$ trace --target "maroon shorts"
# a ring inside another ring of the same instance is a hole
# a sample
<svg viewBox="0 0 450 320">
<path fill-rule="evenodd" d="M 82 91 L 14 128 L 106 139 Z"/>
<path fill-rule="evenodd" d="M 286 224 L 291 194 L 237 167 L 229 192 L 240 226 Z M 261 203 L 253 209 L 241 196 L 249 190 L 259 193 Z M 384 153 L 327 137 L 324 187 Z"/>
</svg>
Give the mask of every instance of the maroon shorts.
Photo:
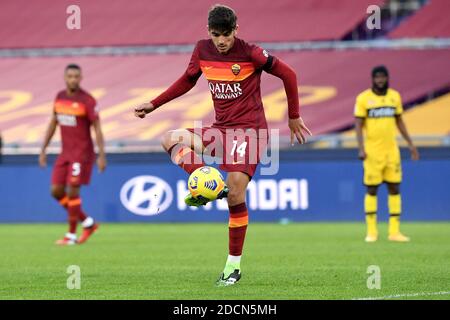
<svg viewBox="0 0 450 320">
<path fill-rule="evenodd" d="M 229 172 L 241 172 L 246 173 L 251 178 L 255 173 L 261 157 L 267 148 L 268 140 L 267 130 L 262 133 L 253 129 L 222 129 L 207 127 L 201 128 L 188 128 L 187 130 L 201 137 L 203 145 L 205 149 L 203 154 L 215 157 L 220 165 L 220 169 Z"/>
<path fill-rule="evenodd" d="M 59 156 L 56 161 L 53 168 L 51 181 L 53 185 L 68 185 L 75 186 L 86 185 L 90 183 L 90 180 L 94 161 L 82 162 L 78 162 L 65 159 Z"/>
</svg>

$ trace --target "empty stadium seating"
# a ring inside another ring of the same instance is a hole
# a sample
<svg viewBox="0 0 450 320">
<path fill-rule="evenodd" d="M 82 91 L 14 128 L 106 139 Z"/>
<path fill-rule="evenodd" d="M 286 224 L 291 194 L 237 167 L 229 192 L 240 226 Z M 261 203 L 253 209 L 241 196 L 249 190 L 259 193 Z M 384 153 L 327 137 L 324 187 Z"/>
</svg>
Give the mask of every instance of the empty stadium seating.
<svg viewBox="0 0 450 320">
<path fill-rule="evenodd" d="M 152 115 L 152 126 L 133 117 L 132 107 L 155 96 L 175 80 L 185 70 L 190 54 L 103 56 L 6 58 L 0 59 L 0 130 L 6 143 L 37 143 L 41 141 L 55 93 L 63 87 L 62 70 L 67 63 L 76 62 L 83 67 L 85 75 L 83 86 L 98 98 L 105 131 L 109 141 L 157 141 L 159 134 L 168 129 L 191 126 L 194 120 L 202 120 L 206 124 L 213 122 L 214 115 L 206 80 L 199 81 L 198 86 L 185 96 L 174 101 Z M 79 1 L 82 18 L 81 30 L 70 31 L 65 27 L 66 9 L 71 1 L 29 0 L 4 0 L 0 12 L 0 50 L 7 48 L 108 46 L 170 44 L 192 43 L 205 35 L 206 13 L 211 3 L 205 0 L 194 1 L 178 0 L 167 6 L 167 1 L 157 0 L 150 2 L 142 0 L 124 1 Z M 355 96 L 370 85 L 370 69 L 377 64 L 386 64 L 391 71 L 391 85 L 400 91 L 406 104 L 448 87 L 450 80 L 450 49 L 399 50 L 378 49 L 364 50 L 275 51 L 271 53 L 291 64 L 298 74 L 302 115 L 316 135 L 333 133 L 349 127 L 354 123 L 352 114 Z M 240 34 L 245 40 L 267 42 L 339 39 L 362 21 L 368 4 L 383 4 L 382 0 L 372 1 L 293 0 L 275 1 L 263 0 L 256 2 L 232 0 L 225 2 L 235 8 L 239 15 Z M 390 35 L 394 37 L 427 36 L 448 36 L 446 25 L 450 20 L 443 18 L 448 1 L 432 0 L 414 15 L 405 21 Z M 281 80 L 264 74 L 262 88 L 263 98 L 270 127 L 280 129 L 282 135 L 287 135 L 285 94 Z M 437 107 L 432 103 L 417 109 L 421 117 Z M 445 125 L 439 127 L 439 134 L 449 133 Z M 424 131 L 435 132 L 437 127 L 427 126 Z M 413 117 L 414 112 L 408 112 L 408 117 Z"/>
<path fill-rule="evenodd" d="M 415 14 L 408 18 L 395 29 L 389 36 L 392 38 L 423 38 L 432 37 L 441 38 L 450 37 L 450 18 L 449 20 L 450 2 L 447 0 L 431 0 Z"/>
<path fill-rule="evenodd" d="M 132 0 L 98 0 L 94 1 L 82 0 L 75 2 L 81 8 L 81 30 L 70 30 L 66 29 L 67 9 L 74 1 L 34 0 L 3 0 L 1 4 L 0 17 L 0 48 L 55 47 L 101 46 L 120 45 L 177 44 L 195 43 L 198 39 L 206 37 L 207 11 L 213 2 L 206 0 L 179 0 L 168 2 L 164 0 Z M 240 35 L 250 41 L 295 41 L 340 39 L 359 23 L 365 17 L 367 6 L 371 4 L 382 4 L 384 0 L 339 0 L 292 0 L 274 1 L 270 0 L 248 1 L 229 0 L 224 2 L 236 10 L 239 17 Z"/>
<path fill-rule="evenodd" d="M 450 93 L 429 101 L 418 106 L 406 112 L 404 117 L 406 122 L 408 123 L 408 129 L 412 135 L 450 135 Z"/>
<path fill-rule="evenodd" d="M 190 56 L 186 54 L 171 55 L 151 55 L 145 56 L 58 58 L 0 59 L 2 74 L 0 81 L 0 126 L 5 142 L 37 142 L 42 139 L 47 119 L 51 112 L 51 103 L 57 91 L 63 88 L 62 72 L 65 65 L 71 62 L 77 62 L 83 67 L 85 76 L 83 86 L 98 97 L 105 133 L 109 140 L 156 140 L 163 130 L 191 126 L 194 120 L 203 120 L 206 125 L 213 121 L 213 109 L 206 81 L 202 78 L 194 89 L 186 95 L 164 106 L 153 114 L 151 120 L 136 119 L 132 113 L 132 106 L 149 100 L 173 82 L 185 69 Z M 353 123 L 353 109 L 355 96 L 370 85 L 370 70 L 376 64 L 385 63 L 391 71 L 391 85 L 401 91 L 405 103 L 416 100 L 430 92 L 444 88 L 450 81 L 450 73 L 441 70 L 450 70 L 450 50 L 378 50 L 366 51 L 285 52 L 275 54 L 294 67 L 298 74 L 300 89 L 301 112 L 315 134 L 329 133 L 347 127 Z M 262 77 L 262 88 L 267 117 L 272 128 L 279 128 L 284 136 L 288 133 L 285 95 L 281 80 L 266 74 Z"/>
</svg>

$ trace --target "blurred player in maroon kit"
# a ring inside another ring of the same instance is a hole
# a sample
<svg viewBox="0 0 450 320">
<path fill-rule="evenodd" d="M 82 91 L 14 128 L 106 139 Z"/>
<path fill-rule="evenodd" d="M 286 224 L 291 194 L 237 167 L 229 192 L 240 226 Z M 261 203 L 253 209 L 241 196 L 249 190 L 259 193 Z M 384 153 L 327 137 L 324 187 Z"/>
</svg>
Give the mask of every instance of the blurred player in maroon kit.
<svg viewBox="0 0 450 320">
<path fill-rule="evenodd" d="M 98 227 L 92 217 L 86 215 L 81 208 L 80 186 L 89 184 L 93 165 L 95 160 L 95 153 L 90 131 L 91 126 L 94 126 L 99 154 L 97 160 L 97 165 L 101 173 L 106 169 L 106 160 L 104 148 L 104 141 L 95 99 L 79 86 L 82 79 L 81 69 L 78 65 L 70 64 L 65 69 L 64 77 L 66 84 L 66 89 L 59 92 L 56 97 L 53 111 L 39 158 L 39 164 L 43 167 L 47 166 L 46 150 L 55 132 L 57 125 L 60 126 L 62 146 L 62 151 L 55 163 L 52 174 L 51 195 L 68 211 L 68 218 L 69 230 L 64 237 L 55 243 L 61 245 L 71 245 L 85 242 L 95 232 Z M 79 221 L 83 227 L 83 232 L 77 241 L 76 229 Z"/>
<path fill-rule="evenodd" d="M 135 108 L 135 116 L 142 118 L 162 105 L 184 94 L 194 87 L 201 74 L 205 74 L 214 104 L 216 122 L 210 127 L 201 128 L 198 133 L 196 129 L 180 129 L 167 132 L 162 139 L 162 145 L 169 154 L 172 160 L 189 174 L 204 164 L 201 155 L 212 141 L 210 137 L 219 132 L 222 145 L 223 164 L 219 168 L 228 172 L 226 183 L 228 188 L 226 196 L 229 208 L 229 255 L 223 272 L 217 282 L 219 286 L 234 285 L 241 277 L 240 261 L 248 222 L 248 212 L 245 201 L 247 185 L 254 174 L 261 155 L 264 150 L 260 148 L 250 149 L 252 143 L 263 141 L 263 145 L 268 143 L 267 124 L 261 99 L 260 82 L 262 70 L 283 80 L 288 102 L 289 126 L 291 133 L 291 145 L 295 136 L 300 144 L 306 141 L 303 131 L 311 134 L 301 118 L 299 112 L 298 86 L 295 72 L 281 60 L 269 54 L 261 48 L 235 37 L 238 29 L 237 18 L 233 10 L 227 6 L 217 5 L 211 8 L 208 17 L 208 30 L 210 39 L 199 41 L 196 45 L 186 72 L 177 81 L 158 97 Z M 185 200 L 188 205 L 199 206 L 207 203 L 188 195 Z M 253 138 L 245 135 L 247 131 L 257 132 Z M 235 130 L 230 141 L 229 136 L 230 129 Z M 252 156 L 257 161 L 249 161 Z"/>
</svg>

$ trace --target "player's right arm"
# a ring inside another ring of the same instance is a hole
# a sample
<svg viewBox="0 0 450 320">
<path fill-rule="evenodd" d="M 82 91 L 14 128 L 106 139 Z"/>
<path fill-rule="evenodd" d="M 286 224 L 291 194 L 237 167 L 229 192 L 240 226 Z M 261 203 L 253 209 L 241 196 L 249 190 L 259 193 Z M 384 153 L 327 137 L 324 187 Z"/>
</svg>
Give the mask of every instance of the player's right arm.
<svg viewBox="0 0 450 320">
<path fill-rule="evenodd" d="M 56 130 L 57 124 L 56 114 L 54 113 L 53 112 L 51 119 L 47 128 L 44 140 L 39 157 L 39 164 L 42 168 L 43 167 L 47 166 L 46 147 L 47 148 Z"/>
<path fill-rule="evenodd" d="M 136 117 L 143 118 L 149 113 L 150 113 L 160 106 L 186 93 L 192 89 L 195 85 L 199 77 L 193 78 L 188 75 L 186 71 L 180 78 L 165 91 L 151 102 L 142 104 L 136 107 L 134 111 Z"/>
<path fill-rule="evenodd" d="M 358 156 L 360 160 L 364 160 L 367 156 L 365 151 L 363 133 L 363 129 L 364 123 L 366 116 L 367 113 L 364 102 L 361 96 L 358 96 L 356 100 L 354 112 L 355 120 L 355 128 L 358 146 Z"/>
<path fill-rule="evenodd" d="M 186 93 L 192 89 L 195 85 L 201 74 L 199 52 L 198 43 L 194 50 L 189 64 L 187 69 L 182 76 L 165 91 L 157 97 L 150 102 L 142 104 L 136 107 L 134 111 L 136 117 L 145 118 L 146 114 L 150 113 L 159 107 L 168 102 Z"/>
<path fill-rule="evenodd" d="M 358 118 L 358 116 L 355 120 L 355 129 L 357 138 L 358 148 L 358 157 L 360 160 L 364 160 L 366 157 L 363 138 L 363 133 L 364 119 L 362 118 Z"/>
</svg>

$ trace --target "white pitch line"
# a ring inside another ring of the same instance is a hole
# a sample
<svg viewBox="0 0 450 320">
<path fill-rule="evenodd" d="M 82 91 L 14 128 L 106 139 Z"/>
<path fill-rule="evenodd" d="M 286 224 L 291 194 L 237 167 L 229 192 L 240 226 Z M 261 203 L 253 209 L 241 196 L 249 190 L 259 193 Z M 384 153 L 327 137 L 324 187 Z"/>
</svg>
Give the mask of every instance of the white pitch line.
<svg viewBox="0 0 450 320">
<path fill-rule="evenodd" d="M 429 296 L 446 295 L 450 295 L 450 291 L 442 291 L 438 292 L 433 292 L 429 293 L 423 292 L 416 293 L 398 294 L 385 296 L 379 297 L 374 297 L 356 298 L 351 299 L 353 300 L 379 300 L 392 299 L 406 297 L 412 297 Z"/>
</svg>

